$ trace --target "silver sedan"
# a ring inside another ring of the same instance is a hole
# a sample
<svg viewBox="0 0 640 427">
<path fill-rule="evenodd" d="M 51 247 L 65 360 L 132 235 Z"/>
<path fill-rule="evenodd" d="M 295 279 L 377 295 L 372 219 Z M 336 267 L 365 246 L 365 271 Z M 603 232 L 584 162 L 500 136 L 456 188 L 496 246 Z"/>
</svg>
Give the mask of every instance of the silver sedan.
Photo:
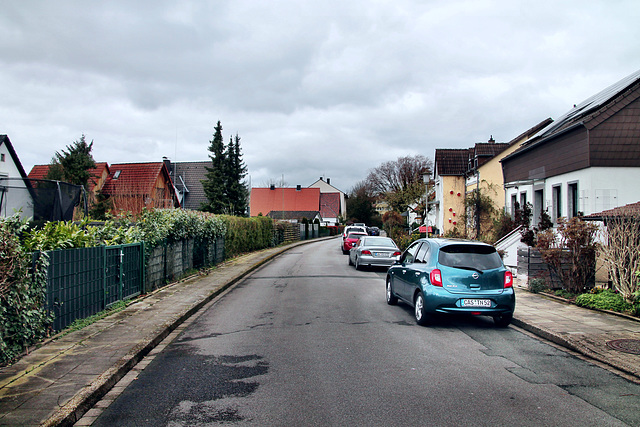
<svg viewBox="0 0 640 427">
<path fill-rule="evenodd" d="M 349 265 L 355 265 L 355 269 L 360 269 L 364 266 L 377 266 L 388 267 L 394 264 L 401 257 L 401 251 L 392 239 L 387 237 L 371 236 L 362 236 L 349 252 Z"/>
</svg>

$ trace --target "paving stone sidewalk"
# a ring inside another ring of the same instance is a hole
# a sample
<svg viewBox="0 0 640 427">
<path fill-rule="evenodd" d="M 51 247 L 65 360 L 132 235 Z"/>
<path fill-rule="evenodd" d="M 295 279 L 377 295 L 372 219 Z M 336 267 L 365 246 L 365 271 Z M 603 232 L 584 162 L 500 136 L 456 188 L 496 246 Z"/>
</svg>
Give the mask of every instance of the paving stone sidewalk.
<svg viewBox="0 0 640 427">
<path fill-rule="evenodd" d="M 0 369 L 0 426 L 44 426 L 72 425 L 77 421 L 126 374 L 167 336 L 203 306 L 254 269 L 286 250 L 307 242 L 298 243 L 249 254 L 222 265 L 206 275 L 198 276 L 166 287 L 132 304 L 122 311 L 99 321 L 85 328 L 50 341 L 11 366 Z M 607 345 L 608 341 L 623 339 L 640 340 L 640 322 L 573 306 L 518 289 L 514 324 L 552 341 L 605 363 L 640 379 L 640 356 L 611 349 Z"/>
</svg>

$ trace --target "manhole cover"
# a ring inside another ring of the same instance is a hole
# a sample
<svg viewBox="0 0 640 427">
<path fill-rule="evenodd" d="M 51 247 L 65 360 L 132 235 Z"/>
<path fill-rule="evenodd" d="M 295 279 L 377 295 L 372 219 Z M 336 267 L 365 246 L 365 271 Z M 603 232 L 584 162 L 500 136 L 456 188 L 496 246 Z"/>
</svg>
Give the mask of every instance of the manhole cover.
<svg viewBox="0 0 640 427">
<path fill-rule="evenodd" d="M 640 354 L 640 340 L 636 339 L 617 339 L 619 340 L 614 340 L 606 342 L 607 346 L 612 349 L 628 353 L 635 354 Z"/>
</svg>

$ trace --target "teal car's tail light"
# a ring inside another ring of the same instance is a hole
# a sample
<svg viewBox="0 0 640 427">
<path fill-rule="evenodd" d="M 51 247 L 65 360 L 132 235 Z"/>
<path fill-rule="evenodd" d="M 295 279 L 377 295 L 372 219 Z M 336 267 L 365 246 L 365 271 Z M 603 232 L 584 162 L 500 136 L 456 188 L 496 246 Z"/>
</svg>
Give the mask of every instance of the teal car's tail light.
<svg viewBox="0 0 640 427">
<path fill-rule="evenodd" d="M 433 269 L 430 273 L 430 281 L 433 286 L 443 287 L 443 284 L 441 272 L 439 269 Z"/>
<path fill-rule="evenodd" d="M 504 274 L 504 288 L 512 288 L 513 286 L 513 277 L 511 272 L 510 271 L 506 271 Z"/>
</svg>

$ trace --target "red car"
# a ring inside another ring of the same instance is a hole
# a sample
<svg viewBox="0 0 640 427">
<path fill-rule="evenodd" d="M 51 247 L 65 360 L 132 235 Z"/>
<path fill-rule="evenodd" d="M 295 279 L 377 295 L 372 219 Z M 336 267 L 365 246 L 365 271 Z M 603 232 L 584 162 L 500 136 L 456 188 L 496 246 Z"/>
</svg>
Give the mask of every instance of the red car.
<svg viewBox="0 0 640 427">
<path fill-rule="evenodd" d="M 363 232 L 352 232 L 347 235 L 347 237 L 343 239 L 342 248 L 343 255 L 344 254 L 348 254 L 350 250 L 353 246 L 361 237 L 369 235 L 367 233 Z"/>
</svg>

